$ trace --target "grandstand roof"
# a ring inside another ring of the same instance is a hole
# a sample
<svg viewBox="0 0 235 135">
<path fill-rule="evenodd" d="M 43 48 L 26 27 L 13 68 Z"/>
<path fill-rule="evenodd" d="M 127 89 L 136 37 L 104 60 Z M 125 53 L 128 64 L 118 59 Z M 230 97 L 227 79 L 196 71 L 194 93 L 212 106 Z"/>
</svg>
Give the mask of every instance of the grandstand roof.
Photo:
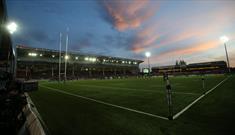
<svg viewBox="0 0 235 135">
<path fill-rule="evenodd" d="M 68 52 L 66 57 L 66 55 L 65 51 L 62 51 L 61 54 L 61 62 L 63 63 L 67 60 L 67 63 L 76 64 L 95 65 L 111 66 L 130 67 L 136 67 L 140 66 L 138 65 L 143 62 L 142 60 L 130 59 L 118 57 L 105 56 L 101 55 L 87 54 L 76 52 Z M 17 46 L 16 47 L 17 61 L 26 62 L 30 62 L 53 63 L 59 63 L 59 52 L 58 50 L 54 50 L 41 48 L 36 48 L 19 45 Z"/>
<path fill-rule="evenodd" d="M 101 55 L 91 54 L 79 52 L 72 51 L 68 51 L 68 54 L 77 55 L 87 56 L 102 57 L 117 59 L 129 60 L 139 62 L 137 63 L 142 63 L 143 61 L 144 60 L 130 59 L 131 58 L 117 57 L 109 56 Z M 44 48 L 36 48 L 23 45 L 17 45 L 16 48 L 19 48 L 27 50 L 27 49 L 31 50 L 40 51 L 51 52 L 55 53 L 59 53 L 59 50 L 48 49 Z M 65 54 L 65 51 L 61 51 L 62 54 Z"/>
</svg>

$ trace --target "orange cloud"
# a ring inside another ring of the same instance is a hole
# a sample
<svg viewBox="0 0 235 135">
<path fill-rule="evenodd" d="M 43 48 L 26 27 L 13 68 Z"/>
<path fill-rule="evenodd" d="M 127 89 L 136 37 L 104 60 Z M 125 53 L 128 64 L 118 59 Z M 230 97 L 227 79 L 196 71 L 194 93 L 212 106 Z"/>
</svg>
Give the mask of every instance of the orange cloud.
<svg viewBox="0 0 235 135">
<path fill-rule="evenodd" d="M 226 16 L 230 10 L 224 9 L 218 11 L 213 10 L 213 12 L 205 13 L 207 14 L 202 14 L 195 16 L 189 16 L 177 21 L 172 24 L 172 22 L 168 20 L 164 23 L 164 19 L 159 20 L 161 21 L 154 22 L 159 25 L 150 25 L 146 26 L 138 32 L 138 33 L 135 40 L 132 45 L 132 51 L 135 53 L 140 53 L 147 50 L 155 49 L 167 46 L 168 45 L 173 45 L 178 44 L 181 42 L 187 41 L 189 39 L 204 39 L 209 37 L 216 33 L 217 33 L 223 30 L 225 26 L 228 26 L 231 22 L 231 18 L 234 18 L 234 16 L 228 17 Z M 165 27 L 166 31 L 162 32 L 162 31 L 158 29 L 163 27 Z M 164 39 L 159 38 L 164 36 Z"/>
<path fill-rule="evenodd" d="M 151 6 L 149 2 L 149 0 L 143 0 L 127 1 L 123 1 L 119 0 L 121 1 L 102 1 L 102 3 L 104 6 L 107 12 L 109 19 L 109 20 L 117 30 L 122 31 L 126 30 L 127 29 L 132 29 L 140 27 L 142 23 L 149 19 L 149 18 L 155 14 L 156 8 L 156 4 L 155 6 Z"/>
<path fill-rule="evenodd" d="M 137 40 L 138 38 L 141 39 L 142 37 L 142 41 L 138 41 L 138 43 L 133 44 L 133 50 L 135 53 L 139 53 L 146 50 L 149 47 L 154 48 L 158 48 L 163 47 L 167 45 L 172 45 L 170 44 L 178 43 L 185 40 L 193 38 L 198 38 L 198 37 L 202 38 L 205 36 L 207 36 L 213 34 L 216 30 L 212 25 L 212 27 L 208 27 L 203 29 L 189 29 L 173 35 L 166 38 L 166 39 L 159 41 L 161 42 L 155 43 L 155 41 L 162 35 L 167 33 L 162 33 L 160 34 L 156 29 L 158 28 L 149 27 L 153 29 L 146 28 L 146 30 L 140 31 L 137 35 Z"/>
<path fill-rule="evenodd" d="M 211 49 L 217 48 L 221 43 L 218 41 L 208 41 L 208 42 L 191 45 L 192 46 L 188 47 L 181 49 L 177 49 L 164 52 L 158 55 L 156 55 L 152 58 L 154 61 L 161 60 L 165 58 L 166 59 L 168 57 L 177 57 L 187 55 L 189 55 L 201 52 L 207 51 Z"/>
</svg>

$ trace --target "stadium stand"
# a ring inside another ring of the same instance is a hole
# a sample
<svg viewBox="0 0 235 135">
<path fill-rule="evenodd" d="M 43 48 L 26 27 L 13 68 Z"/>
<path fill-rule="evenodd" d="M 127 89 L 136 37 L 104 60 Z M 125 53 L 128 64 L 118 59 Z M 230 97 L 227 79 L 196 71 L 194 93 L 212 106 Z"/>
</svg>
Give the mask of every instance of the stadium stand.
<svg viewBox="0 0 235 135">
<path fill-rule="evenodd" d="M 153 74 L 156 75 L 161 75 L 166 73 L 168 74 L 175 75 L 179 75 L 183 74 L 187 75 L 194 74 L 222 74 L 227 72 L 227 65 L 225 61 L 213 61 L 211 62 L 196 63 L 181 65 L 171 65 L 167 66 L 153 67 L 152 70 Z"/>
<path fill-rule="evenodd" d="M 67 79 L 95 78 L 105 78 L 109 77 L 116 78 L 114 77 L 134 76 L 138 75 L 139 71 L 139 64 L 144 61 L 139 60 L 122 58 L 118 57 L 103 56 L 99 55 L 84 54 L 76 52 L 68 52 L 67 69 Z M 16 73 L 17 78 L 34 79 L 58 79 L 59 69 L 59 51 L 55 50 L 46 49 L 40 48 L 35 48 L 19 45 L 16 48 L 16 53 L 17 69 Z M 61 54 L 61 69 L 62 77 L 65 70 L 65 65 L 64 67 L 65 59 L 65 53 L 64 50 Z"/>
</svg>

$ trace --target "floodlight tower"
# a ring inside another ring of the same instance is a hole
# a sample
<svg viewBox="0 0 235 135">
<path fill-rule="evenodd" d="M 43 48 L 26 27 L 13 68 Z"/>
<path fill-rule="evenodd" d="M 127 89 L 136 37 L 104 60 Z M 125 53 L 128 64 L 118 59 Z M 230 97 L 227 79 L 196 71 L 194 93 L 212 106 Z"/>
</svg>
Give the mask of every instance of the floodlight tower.
<svg viewBox="0 0 235 135">
<path fill-rule="evenodd" d="M 69 58 L 68 53 L 68 49 L 69 35 L 68 37 L 69 28 L 67 28 L 67 33 L 66 40 L 66 44 L 65 57 L 64 56 L 65 60 L 65 67 L 64 78 L 64 82 L 66 82 L 67 78 L 67 62 Z"/>
<path fill-rule="evenodd" d="M 61 80 L 61 49 L 62 45 L 61 47 L 62 37 L 62 33 L 60 33 L 60 37 L 59 48 L 59 83 Z"/>
<path fill-rule="evenodd" d="M 14 22 L 11 22 L 7 23 L 5 27 L 8 33 L 9 32 L 10 34 L 14 34 L 17 30 L 18 25 Z M 16 63 L 16 59 L 14 57 L 16 57 L 14 53 L 14 50 L 11 46 L 11 48 L 13 52 L 13 58 L 12 56 L 11 59 L 11 63 L 12 67 L 11 65 L 11 71 L 14 75 L 15 78 L 16 76 L 16 68 L 17 64 Z M 10 57 L 8 57 L 8 61 L 9 59 Z M 10 54 L 7 55 L 9 56 L 12 54 L 8 55 Z"/>
<path fill-rule="evenodd" d="M 149 58 L 151 55 L 151 53 L 150 52 L 146 52 L 145 55 L 148 59 L 148 64 L 149 72 L 150 74 L 150 65 Z"/>
<path fill-rule="evenodd" d="M 226 36 L 222 36 L 220 39 L 224 44 L 226 56 L 227 61 L 228 71 L 230 74 L 230 66 L 228 54 L 226 44 L 229 40 L 230 39 Z"/>
<path fill-rule="evenodd" d="M 6 27 L 10 34 L 12 34 L 16 31 L 18 26 L 17 25 L 15 22 L 11 22 L 7 24 Z"/>
</svg>

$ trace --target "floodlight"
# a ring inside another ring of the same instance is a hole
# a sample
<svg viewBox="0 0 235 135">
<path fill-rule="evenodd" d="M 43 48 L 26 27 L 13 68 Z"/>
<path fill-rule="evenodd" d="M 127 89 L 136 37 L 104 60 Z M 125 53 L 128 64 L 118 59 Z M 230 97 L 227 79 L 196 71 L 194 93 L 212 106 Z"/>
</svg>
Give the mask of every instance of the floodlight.
<svg viewBox="0 0 235 135">
<path fill-rule="evenodd" d="M 9 25 L 8 23 L 6 27 L 8 31 L 12 34 L 16 31 L 17 27 L 17 24 L 14 22 L 10 22 Z"/>
<path fill-rule="evenodd" d="M 146 57 L 150 57 L 151 55 L 151 53 L 150 52 L 146 52 L 145 55 Z"/>
<path fill-rule="evenodd" d="M 92 58 L 92 62 L 95 62 L 96 60 L 96 58 Z"/>
<path fill-rule="evenodd" d="M 37 53 L 28 53 L 29 56 L 33 56 L 33 57 L 37 56 Z"/>
<path fill-rule="evenodd" d="M 42 56 L 42 54 L 39 55 Z"/>
<path fill-rule="evenodd" d="M 150 62 L 149 62 L 149 57 L 151 56 L 151 53 L 150 52 L 147 52 L 145 54 L 146 57 L 147 57 L 148 60 L 148 69 L 149 69 L 149 71 L 150 71 Z M 150 72 L 149 73 L 150 73 Z"/>
<path fill-rule="evenodd" d="M 89 61 L 93 61 L 93 57 L 92 59 L 90 56 Z"/>
<path fill-rule="evenodd" d="M 226 36 L 222 36 L 221 38 L 220 36 L 220 40 L 224 43 L 228 42 L 229 40 L 230 39 Z"/>
<path fill-rule="evenodd" d="M 87 57 L 85 57 L 84 60 L 87 61 L 90 59 Z"/>
<path fill-rule="evenodd" d="M 78 60 L 78 57 L 75 57 L 76 60 Z"/>
<path fill-rule="evenodd" d="M 66 60 L 70 58 L 69 57 L 67 54 L 65 57 Z"/>
<path fill-rule="evenodd" d="M 224 44 L 225 50 L 226 55 L 227 63 L 228 72 L 230 73 L 230 66 L 229 62 L 228 53 L 227 49 L 226 44 L 229 40 L 230 39 L 226 36 L 222 36 L 220 39 Z"/>
<path fill-rule="evenodd" d="M 53 59 L 55 56 L 56 55 L 52 55 Z"/>
</svg>

